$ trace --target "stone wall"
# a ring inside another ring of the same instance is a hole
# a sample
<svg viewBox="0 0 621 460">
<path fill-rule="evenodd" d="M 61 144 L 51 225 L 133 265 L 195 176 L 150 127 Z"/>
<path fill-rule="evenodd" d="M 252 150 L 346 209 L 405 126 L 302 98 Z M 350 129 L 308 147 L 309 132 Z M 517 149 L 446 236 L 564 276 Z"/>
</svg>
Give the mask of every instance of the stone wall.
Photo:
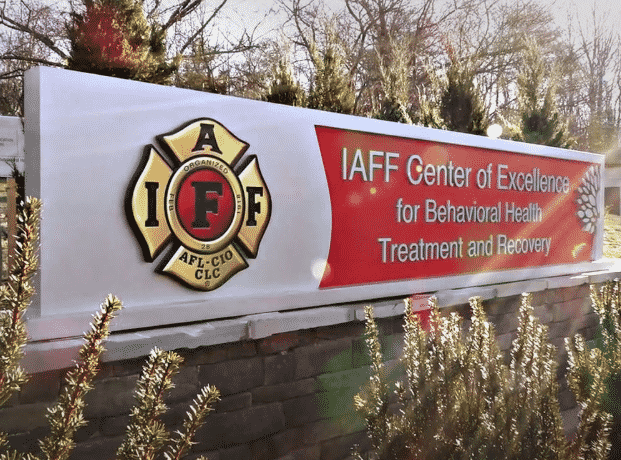
<svg viewBox="0 0 621 460">
<path fill-rule="evenodd" d="M 339 460 L 349 457 L 353 444 L 360 444 L 363 450 L 368 447 L 363 420 L 353 410 L 353 396 L 369 376 L 369 363 L 363 338 L 364 324 L 360 313 L 365 305 L 356 305 L 356 320 L 328 326 L 279 333 L 260 339 L 177 350 L 185 359 L 185 364 L 175 380 L 176 386 L 168 398 L 169 411 L 163 420 L 174 430 L 180 424 L 193 397 L 203 385 L 213 384 L 222 392 L 222 399 L 197 435 L 197 443 L 188 459 L 194 459 L 201 453 L 211 460 L 265 460 L 280 459 Z M 129 359 L 104 362 L 93 391 L 88 395 L 86 413 L 89 424 L 78 432 L 77 447 L 71 459 L 111 459 L 122 440 L 134 399 L 134 387 L 145 358 L 141 356 Z M 597 318 L 590 306 L 588 281 L 614 277 L 607 274 L 598 278 L 586 277 L 560 283 L 538 281 L 533 284 L 535 313 L 549 326 L 549 336 L 556 347 L 563 350 L 563 338 L 579 332 L 590 339 L 597 327 Z M 32 375 L 31 381 L 0 412 L 0 431 L 9 432 L 11 445 L 21 450 L 37 451 L 37 440 L 46 434 L 46 409 L 58 396 L 66 369 L 54 369 Z M 516 291 L 521 285 L 502 290 L 499 286 L 480 289 L 489 318 L 495 325 L 500 346 L 507 353 L 516 334 L 520 295 Z M 389 369 L 399 372 L 398 359 L 403 339 L 402 316 L 392 314 L 378 320 L 383 348 Z M 577 424 L 577 409 L 563 377 L 565 366 L 564 352 L 559 350 L 561 390 L 560 402 L 568 433 Z M 463 298 L 452 291 L 437 294 L 444 313 L 457 311 L 468 320 L 469 309 Z M 384 301 L 378 313 L 400 309 L 399 300 Z M 478 291 L 475 287 L 466 293 Z"/>
</svg>

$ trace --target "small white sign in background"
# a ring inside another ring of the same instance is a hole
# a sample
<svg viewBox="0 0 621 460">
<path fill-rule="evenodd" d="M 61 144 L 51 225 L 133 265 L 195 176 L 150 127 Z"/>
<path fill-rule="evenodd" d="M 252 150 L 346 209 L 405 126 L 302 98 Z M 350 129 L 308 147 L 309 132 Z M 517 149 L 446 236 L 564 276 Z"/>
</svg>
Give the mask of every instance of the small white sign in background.
<svg viewBox="0 0 621 460">
<path fill-rule="evenodd" d="M 21 120 L 17 117 L 10 117 L 0 116 L 0 177 L 10 177 L 12 169 L 10 164 L 14 161 L 19 170 L 23 172 L 24 162 L 24 134 Z"/>
</svg>

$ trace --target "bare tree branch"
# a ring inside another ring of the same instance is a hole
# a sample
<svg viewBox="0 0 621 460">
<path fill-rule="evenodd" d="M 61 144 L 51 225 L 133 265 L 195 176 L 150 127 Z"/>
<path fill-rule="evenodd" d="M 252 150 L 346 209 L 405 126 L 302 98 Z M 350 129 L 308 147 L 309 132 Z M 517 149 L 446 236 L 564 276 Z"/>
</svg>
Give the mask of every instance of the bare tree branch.
<svg viewBox="0 0 621 460">
<path fill-rule="evenodd" d="M 162 26 L 163 30 L 167 30 L 173 25 L 179 22 L 188 15 L 195 11 L 198 6 L 202 3 L 202 0 L 184 0 L 178 4 L 174 11 L 170 16 L 167 22 Z M 219 9 L 229 0 L 224 0 L 221 5 L 217 8 L 219 12 Z M 159 0 L 157 3 L 159 4 Z"/>
<path fill-rule="evenodd" d="M 204 30 L 211 22 L 228 1 L 229 0 L 223 0 L 216 8 L 212 13 L 208 19 L 202 23 L 200 27 L 189 37 L 181 48 L 180 47 L 179 53 L 182 54 L 194 41 Z M 197 2 L 200 4 L 200 0 L 194 0 Z M 183 3 L 187 3 L 190 1 L 188 0 Z"/>
<path fill-rule="evenodd" d="M 12 53 L 6 53 L 0 56 L 0 60 L 12 60 L 17 61 L 37 64 L 56 67 L 66 67 L 61 63 L 55 62 L 40 58 L 26 56 L 20 55 L 16 55 Z"/>
<path fill-rule="evenodd" d="M 26 33 L 42 43 L 63 59 L 68 59 L 69 56 L 61 49 L 56 44 L 53 40 L 26 24 L 13 19 L 6 16 L 4 8 L 0 12 L 0 24 L 4 25 L 9 28 L 21 32 Z"/>
</svg>

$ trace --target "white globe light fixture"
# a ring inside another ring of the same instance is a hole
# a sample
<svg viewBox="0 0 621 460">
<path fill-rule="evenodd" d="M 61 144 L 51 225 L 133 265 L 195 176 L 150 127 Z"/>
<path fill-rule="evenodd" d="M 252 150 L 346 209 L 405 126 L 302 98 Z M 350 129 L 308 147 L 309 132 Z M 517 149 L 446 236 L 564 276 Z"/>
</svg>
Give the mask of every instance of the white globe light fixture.
<svg viewBox="0 0 621 460">
<path fill-rule="evenodd" d="M 492 138 L 493 139 L 497 139 L 502 135 L 503 129 L 501 125 L 496 123 L 494 123 L 488 127 L 486 132 L 488 137 Z"/>
</svg>

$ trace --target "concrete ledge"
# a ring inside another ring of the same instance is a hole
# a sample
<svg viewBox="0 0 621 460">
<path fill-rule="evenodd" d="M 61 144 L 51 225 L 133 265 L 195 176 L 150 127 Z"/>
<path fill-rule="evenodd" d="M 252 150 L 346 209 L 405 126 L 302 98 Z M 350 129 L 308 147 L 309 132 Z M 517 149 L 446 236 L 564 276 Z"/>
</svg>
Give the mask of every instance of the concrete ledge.
<svg viewBox="0 0 621 460">
<path fill-rule="evenodd" d="M 507 297 L 519 295 L 525 292 L 539 292 L 548 288 L 547 279 L 534 279 L 536 280 L 531 280 L 502 284 L 497 286 L 497 293 L 496 297 Z"/>
<path fill-rule="evenodd" d="M 375 305 L 375 315 L 379 318 L 394 317 L 404 314 L 404 305 L 399 299 L 375 300 L 336 306 L 327 306 L 271 313 L 256 314 L 227 320 L 219 320 L 193 324 L 128 332 L 113 333 L 107 342 L 103 360 L 107 362 L 129 359 L 147 355 L 154 346 L 164 349 L 192 348 L 264 338 L 276 334 L 364 320 L 364 306 L 370 304 Z M 589 283 L 599 283 L 621 277 L 621 266 L 616 264 L 611 269 L 577 275 L 562 276 L 467 288 L 436 291 L 428 293 L 437 297 L 440 308 L 467 303 L 470 297 L 479 296 L 486 300 L 518 295 L 524 292 L 534 292 L 578 286 Z M 78 355 L 78 351 L 82 344 L 82 338 L 69 338 L 59 340 L 32 342 L 26 346 L 23 366 L 27 372 L 32 373 L 71 367 Z"/>
<path fill-rule="evenodd" d="M 374 314 L 376 318 L 384 318 L 398 316 L 404 314 L 404 305 L 403 301 L 392 301 L 388 302 L 367 302 L 363 305 L 355 309 L 355 319 L 359 321 L 365 321 L 365 314 L 364 307 L 367 305 L 372 304 L 374 308 Z"/>
<path fill-rule="evenodd" d="M 350 306 L 343 307 L 323 307 L 276 313 L 269 313 L 252 315 L 241 318 L 248 323 L 248 336 L 243 338 L 252 339 L 257 339 L 284 332 L 289 332 L 294 330 L 307 329 L 349 322 L 356 319 L 355 310 Z"/>
<path fill-rule="evenodd" d="M 483 287 L 477 287 L 439 291 L 434 294 L 436 297 L 440 308 L 463 304 L 468 302 L 469 298 L 475 296 L 479 296 L 484 300 L 488 300 L 499 296 L 497 287 L 485 286 Z"/>
<path fill-rule="evenodd" d="M 584 284 L 588 282 L 588 275 L 571 275 L 567 276 L 563 276 L 551 278 L 547 279 L 548 285 L 548 289 L 554 289 L 570 287 L 578 286 Z"/>
</svg>

